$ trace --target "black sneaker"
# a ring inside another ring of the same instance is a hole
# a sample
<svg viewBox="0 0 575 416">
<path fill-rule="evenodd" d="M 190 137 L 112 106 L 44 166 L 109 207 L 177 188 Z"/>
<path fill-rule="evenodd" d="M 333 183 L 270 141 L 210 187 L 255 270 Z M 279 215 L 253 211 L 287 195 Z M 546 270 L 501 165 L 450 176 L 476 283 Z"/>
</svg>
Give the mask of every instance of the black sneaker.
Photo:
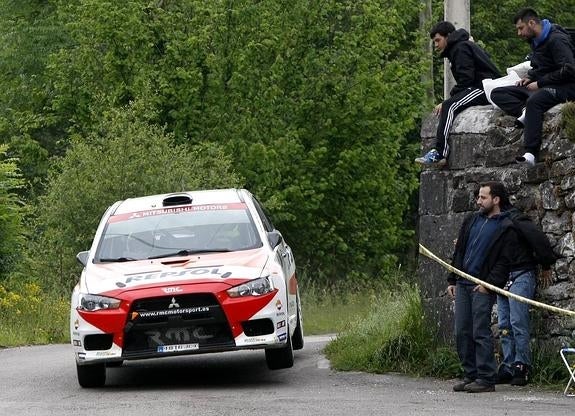
<svg viewBox="0 0 575 416">
<path fill-rule="evenodd" d="M 474 382 L 473 380 L 466 378 L 464 378 L 463 381 L 453 386 L 453 391 L 456 392 L 466 392 L 465 387 L 470 384 Z"/>
<path fill-rule="evenodd" d="M 515 363 L 513 367 L 513 377 L 510 384 L 514 386 L 524 386 L 528 384 L 529 380 L 529 370 L 528 366 L 522 363 Z"/>
<path fill-rule="evenodd" d="M 486 384 L 475 382 L 466 385 L 464 390 L 469 393 L 478 393 L 489 392 L 493 392 L 495 391 L 495 387 L 494 385 Z"/>
<path fill-rule="evenodd" d="M 499 366 L 498 372 L 496 378 L 496 384 L 509 384 L 513 378 L 513 374 L 508 367 L 503 364 Z"/>
</svg>

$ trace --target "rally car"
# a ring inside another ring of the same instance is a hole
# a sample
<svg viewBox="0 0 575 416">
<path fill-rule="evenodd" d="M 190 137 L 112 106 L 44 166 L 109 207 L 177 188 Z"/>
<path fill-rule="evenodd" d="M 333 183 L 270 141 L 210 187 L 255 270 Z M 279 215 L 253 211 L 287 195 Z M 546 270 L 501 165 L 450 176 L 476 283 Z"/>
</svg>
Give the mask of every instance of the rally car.
<svg viewBox="0 0 575 416">
<path fill-rule="evenodd" d="M 293 364 L 293 350 L 303 348 L 302 313 L 292 251 L 253 195 L 245 189 L 227 189 L 156 195 L 118 201 L 107 209 L 99 224 L 90 250 L 78 253 L 77 258 L 84 267 L 71 298 L 70 328 L 79 384 L 83 387 L 96 387 L 106 384 L 106 367 L 121 366 L 124 361 L 180 355 L 250 349 L 264 349 L 267 364 L 270 369 L 290 368 Z"/>
</svg>

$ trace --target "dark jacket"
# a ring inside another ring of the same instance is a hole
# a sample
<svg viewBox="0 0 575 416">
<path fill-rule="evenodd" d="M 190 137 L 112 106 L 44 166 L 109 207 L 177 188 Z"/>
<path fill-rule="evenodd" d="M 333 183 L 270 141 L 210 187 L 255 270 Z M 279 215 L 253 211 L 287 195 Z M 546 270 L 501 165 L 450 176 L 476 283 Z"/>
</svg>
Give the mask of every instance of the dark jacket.
<svg viewBox="0 0 575 416">
<path fill-rule="evenodd" d="M 548 37 L 536 47 L 532 39 L 531 42 L 532 52 L 530 57 L 532 69 L 528 70 L 528 78 L 534 81 L 537 81 L 540 88 L 550 85 L 562 84 L 570 81 L 565 79 L 564 73 L 561 72 L 565 64 L 571 64 L 575 63 L 574 51 L 569 34 L 561 27 L 557 25 L 552 25 Z"/>
<path fill-rule="evenodd" d="M 502 76 L 497 68 L 493 63 L 485 51 L 473 42 L 469 40 L 469 33 L 464 29 L 458 29 L 448 35 L 446 47 L 440 56 L 448 59 L 451 66 L 451 71 L 457 83 L 450 92 L 451 96 L 462 91 L 467 88 L 474 88 L 483 89 L 482 80 L 488 78 L 498 78 Z"/>
<path fill-rule="evenodd" d="M 544 270 L 548 270 L 556 262 L 557 257 L 553 251 L 549 240 L 543 231 L 531 221 L 529 217 L 516 208 L 512 208 L 509 212 L 509 216 L 516 231 L 514 238 L 509 242 L 510 248 L 513 254 L 513 261 L 511 265 L 511 271 L 524 270 L 534 270 L 540 264 Z"/>
<path fill-rule="evenodd" d="M 502 218 L 502 220 L 499 228 L 493 238 L 488 250 L 479 275 L 474 277 L 501 288 L 506 284 L 510 271 L 510 267 L 513 261 L 509 243 L 513 238 L 515 231 L 513 227 L 513 223 L 509 217 Z M 463 270 L 463 262 L 470 231 L 474 220 L 480 215 L 478 211 L 467 216 L 464 220 L 460 229 L 452 261 L 452 265 L 459 270 Z M 459 277 L 452 272 L 447 279 L 450 285 L 454 285 Z"/>
</svg>

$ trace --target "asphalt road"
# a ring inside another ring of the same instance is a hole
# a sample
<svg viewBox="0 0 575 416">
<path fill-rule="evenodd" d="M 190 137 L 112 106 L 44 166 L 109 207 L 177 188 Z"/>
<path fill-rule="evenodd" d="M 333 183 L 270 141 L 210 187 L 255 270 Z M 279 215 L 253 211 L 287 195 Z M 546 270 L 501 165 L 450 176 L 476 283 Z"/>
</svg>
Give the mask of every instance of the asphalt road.
<svg viewBox="0 0 575 416">
<path fill-rule="evenodd" d="M 194 415 L 331 415 L 353 416 L 366 415 L 555 415 L 575 415 L 575 397 L 564 397 L 561 392 L 545 392 L 526 387 L 498 386 L 496 393 L 472 394 L 451 392 L 452 381 L 408 377 L 400 375 L 377 375 L 353 372 L 336 372 L 329 369 L 329 364 L 320 352 L 328 337 L 307 337 L 305 350 L 296 352 L 296 363 L 292 369 L 273 371 L 267 369 L 262 351 L 250 351 L 127 362 L 122 368 L 109 368 L 106 387 L 97 389 L 82 389 L 77 383 L 72 349 L 67 345 L 55 345 L 6 349 L 0 351 L 0 415 L 56 415 L 60 416 L 97 415 L 145 416 Z"/>
</svg>

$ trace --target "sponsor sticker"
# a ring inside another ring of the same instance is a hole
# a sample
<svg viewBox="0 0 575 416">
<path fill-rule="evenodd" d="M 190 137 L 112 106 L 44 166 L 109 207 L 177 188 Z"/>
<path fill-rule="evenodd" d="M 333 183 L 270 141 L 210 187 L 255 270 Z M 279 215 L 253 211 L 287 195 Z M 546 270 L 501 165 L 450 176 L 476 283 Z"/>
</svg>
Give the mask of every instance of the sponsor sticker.
<svg viewBox="0 0 575 416">
<path fill-rule="evenodd" d="M 132 321 L 139 316 L 143 318 L 154 317 L 158 317 L 180 315 L 188 315 L 192 314 L 209 312 L 211 307 L 205 306 L 201 306 L 199 307 L 177 308 L 164 310 L 143 312 L 132 312 Z"/>
<path fill-rule="evenodd" d="M 287 338 L 287 333 L 282 334 L 278 335 L 278 340 L 281 341 L 285 341 Z"/>
<path fill-rule="evenodd" d="M 277 322 L 276 327 L 278 329 L 285 327 L 286 323 L 286 321 L 284 320 Z"/>
<path fill-rule="evenodd" d="M 197 350 L 199 349 L 199 344 L 197 343 L 193 343 L 189 344 L 169 345 L 162 345 L 157 347 L 157 352 L 161 353 L 172 352 L 182 351 Z"/>
<path fill-rule="evenodd" d="M 276 302 L 276 306 L 277 310 L 281 310 L 282 308 L 282 304 L 281 300 L 278 299 Z"/>
<path fill-rule="evenodd" d="M 182 288 L 178 286 L 179 287 L 168 287 L 162 288 L 162 291 L 167 294 L 171 294 L 181 292 L 184 290 Z"/>
<path fill-rule="evenodd" d="M 173 208 L 166 208 L 149 210 L 129 213 L 115 215 L 108 218 L 108 223 L 111 223 L 153 216 L 186 213 L 228 210 L 242 210 L 246 209 L 246 203 L 231 203 L 229 204 L 215 204 L 205 205 L 189 206 Z"/>
</svg>

